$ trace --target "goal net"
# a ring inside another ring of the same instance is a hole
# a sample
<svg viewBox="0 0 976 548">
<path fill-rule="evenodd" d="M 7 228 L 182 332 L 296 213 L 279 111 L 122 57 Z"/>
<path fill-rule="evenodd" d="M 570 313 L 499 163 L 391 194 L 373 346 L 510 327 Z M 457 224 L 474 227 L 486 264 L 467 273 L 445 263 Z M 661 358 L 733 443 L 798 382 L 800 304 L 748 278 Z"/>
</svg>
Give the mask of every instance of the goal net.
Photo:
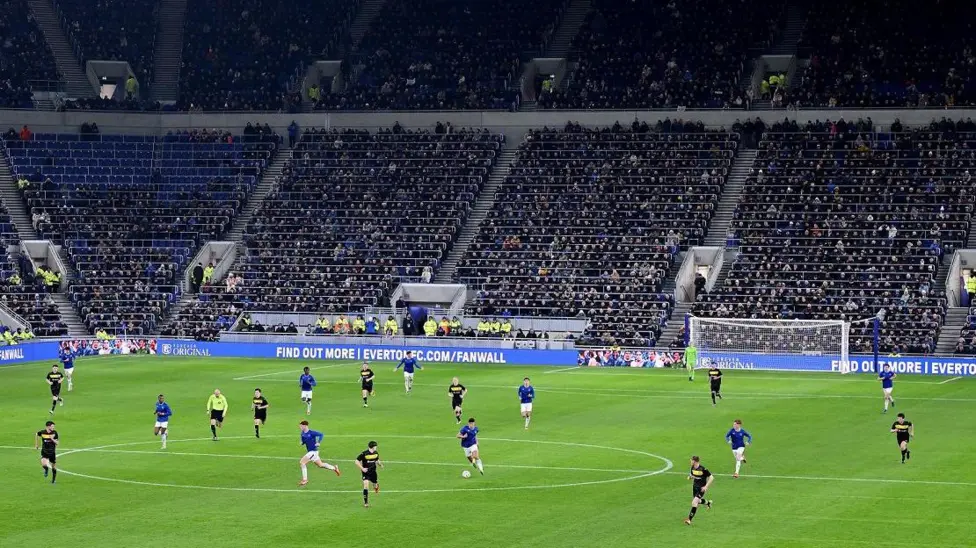
<svg viewBox="0 0 976 548">
<path fill-rule="evenodd" d="M 796 370 L 832 370 L 850 373 L 849 350 L 849 336 L 850 324 L 840 320 L 760 320 L 725 318 L 702 318 L 689 316 L 687 320 L 687 343 L 696 347 L 698 351 L 698 362 L 695 367 L 708 367 L 712 362 L 720 367 L 733 368 Z"/>
</svg>

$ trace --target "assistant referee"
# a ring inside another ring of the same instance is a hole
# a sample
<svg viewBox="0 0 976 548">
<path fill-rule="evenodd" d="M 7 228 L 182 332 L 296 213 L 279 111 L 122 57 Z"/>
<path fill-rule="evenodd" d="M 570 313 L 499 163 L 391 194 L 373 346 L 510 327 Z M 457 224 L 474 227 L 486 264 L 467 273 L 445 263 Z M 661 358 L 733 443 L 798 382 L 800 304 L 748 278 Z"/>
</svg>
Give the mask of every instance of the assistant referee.
<svg viewBox="0 0 976 548">
<path fill-rule="evenodd" d="M 216 431 L 218 427 L 222 427 L 222 423 L 228 409 L 228 403 L 226 397 L 222 395 L 219 389 L 215 389 L 213 393 L 209 398 L 207 404 L 207 411 L 210 417 L 210 427 L 214 441 L 218 441 L 217 433 Z"/>
</svg>

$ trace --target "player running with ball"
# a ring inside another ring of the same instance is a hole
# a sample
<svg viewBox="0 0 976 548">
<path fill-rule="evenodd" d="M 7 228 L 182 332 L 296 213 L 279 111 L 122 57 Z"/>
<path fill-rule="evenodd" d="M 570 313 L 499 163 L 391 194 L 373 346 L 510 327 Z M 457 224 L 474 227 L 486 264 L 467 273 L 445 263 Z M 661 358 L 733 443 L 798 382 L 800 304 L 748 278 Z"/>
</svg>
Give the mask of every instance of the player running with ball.
<svg viewBox="0 0 976 548">
<path fill-rule="evenodd" d="M 478 470 L 481 475 L 484 475 L 483 465 L 480 456 L 477 441 L 477 435 L 479 431 L 474 418 L 469 418 L 467 425 L 463 426 L 456 436 L 460 441 L 461 446 L 464 451 L 466 457 L 473 466 Z"/>
<path fill-rule="evenodd" d="M 740 470 L 742 464 L 746 463 L 746 459 L 744 455 L 745 448 L 752 443 L 752 435 L 743 429 L 741 420 L 735 419 L 733 426 L 727 433 L 725 437 L 726 442 L 730 444 L 735 460 L 735 472 L 732 478 L 738 478 Z"/>
</svg>

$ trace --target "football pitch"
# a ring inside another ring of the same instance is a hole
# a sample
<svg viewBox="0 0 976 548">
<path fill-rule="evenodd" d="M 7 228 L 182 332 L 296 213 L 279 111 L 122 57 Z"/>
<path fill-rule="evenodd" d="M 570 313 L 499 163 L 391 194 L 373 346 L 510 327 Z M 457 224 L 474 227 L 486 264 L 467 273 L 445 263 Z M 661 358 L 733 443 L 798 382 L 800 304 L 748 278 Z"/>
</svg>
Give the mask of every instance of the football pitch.
<svg viewBox="0 0 976 548">
<path fill-rule="evenodd" d="M 429 364 L 417 372 L 413 393 L 408 396 L 393 363 L 374 363 L 376 394 L 363 409 L 358 382 L 358 363 L 214 358 L 104 357 L 78 360 L 74 387 L 54 416 L 60 437 L 57 484 L 45 480 L 31 439 L 49 418 L 50 394 L 44 379 L 49 363 L 0 367 L 0 466 L 5 494 L 0 501 L 0 546 L 277 547 L 305 546 L 450 547 L 603 547 L 607 546 L 718 547 L 976 546 L 976 435 L 976 380 L 902 376 L 895 383 L 896 408 L 883 416 L 880 385 L 873 376 L 725 371 L 722 402 L 712 408 L 706 376 L 700 371 L 692 384 L 681 371 Z M 463 416 L 477 418 L 485 477 L 472 470 L 461 451 L 447 387 L 455 374 L 468 389 Z M 341 465 L 343 476 L 311 467 L 309 486 L 299 489 L 299 420 L 324 433 L 323 460 Z M 715 507 L 700 510 L 691 527 L 682 524 L 690 507 L 689 457 L 694 454 L 717 476 L 710 492 Z M 379 442 L 381 492 L 370 496 L 371 509 L 363 509 L 360 474 L 352 462 L 371 439 Z M 723 436 L 737 417 L 754 437 L 741 478 L 733 479 L 734 461 Z M 230 406 L 218 443 L 211 440 L 205 402 L 215 387 L 227 394 Z M 897 412 L 904 412 L 917 428 L 910 461 L 903 465 L 890 427 Z M 156 396 L 163 392 L 173 409 L 167 450 L 152 434 Z M 530 429 L 524 430 L 515 389 L 529 375 L 537 392 Z M 255 438 L 249 398 L 259 386 L 272 406 L 260 440 Z M 306 364 L 319 381 L 310 418 L 299 400 L 298 375 Z"/>
</svg>

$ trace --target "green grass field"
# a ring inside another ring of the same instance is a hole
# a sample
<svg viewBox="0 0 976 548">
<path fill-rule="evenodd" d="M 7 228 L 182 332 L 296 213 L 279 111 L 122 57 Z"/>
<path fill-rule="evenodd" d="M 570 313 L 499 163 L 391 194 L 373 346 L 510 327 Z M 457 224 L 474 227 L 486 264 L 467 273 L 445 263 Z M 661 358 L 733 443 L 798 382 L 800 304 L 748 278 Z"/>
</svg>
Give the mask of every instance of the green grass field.
<svg viewBox="0 0 976 548">
<path fill-rule="evenodd" d="M 712 408 L 704 374 L 693 383 L 676 371 L 494 367 L 431 364 L 417 374 L 414 394 L 406 396 L 393 364 L 377 363 L 377 395 L 362 409 L 355 363 L 310 363 L 319 382 L 310 423 L 326 434 L 322 456 L 343 466 L 343 477 L 312 467 L 308 488 L 300 489 L 298 423 L 306 417 L 297 393 L 301 361 L 111 357 L 79 360 L 74 392 L 64 392 L 66 403 L 54 416 L 61 439 L 58 484 L 44 480 L 31 440 L 50 415 L 45 363 L 0 368 L 0 461 L 5 495 L 0 501 L 0 546 L 277 547 L 303 546 L 588 547 L 623 546 L 701 547 L 976 546 L 976 439 L 969 430 L 976 419 L 975 381 L 902 376 L 895 385 L 897 409 L 882 416 L 880 385 L 870 376 L 726 371 L 723 402 Z M 454 374 L 469 388 L 464 415 L 477 417 L 486 476 L 461 479 L 461 471 L 470 470 L 454 436 L 457 431 L 446 388 Z M 718 476 L 711 491 L 716 507 L 700 511 L 692 527 L 683 525 L 692 492 L 685 475 L 692 453 Z M 383 490 L 362 508 L 360 475 L 351 462 L 372 438 L 387 466 L 379 473 Z M 722 437 L 736 417 L 756 436 L 742 478 L 731 479 L 734 461 Z M 211 441 L 205 403 L 214 387 L 228 394 L 230 407 L 220 442 Z M 903 466 L 890 427 L 898 410 L 917 424 L 912 460 Z M 174 409 L 168 450 L 151 434 L 156 394 L 163 392 Z M 249 400 L 253 388 L 262 387 L 272 406 L 262 439 L 254 439 Z M 531 429 L 523 430 L 515 388 L 527 374 L 538 391 Z"/>
</svg>

